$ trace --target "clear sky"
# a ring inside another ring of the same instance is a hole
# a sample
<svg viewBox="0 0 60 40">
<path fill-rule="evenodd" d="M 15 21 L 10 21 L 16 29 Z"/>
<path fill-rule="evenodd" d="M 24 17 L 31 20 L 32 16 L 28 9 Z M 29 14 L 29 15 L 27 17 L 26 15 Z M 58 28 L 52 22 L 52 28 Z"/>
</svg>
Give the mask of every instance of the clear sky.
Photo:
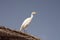
<svg viewBox="0 0 60 40">
<path fill-rule="evenodd" d="M 60 40 L 60 0 L 0 0 L 0 25 L 5 26 L 11 29 L 18 30 L 19 30 L 19 29 L 21 25 L 25 18 L 26 19 L 28 17 L 30 17 L 32 11 L 35 11 L 39 13 L 35 15 L 34 16 L 34 17 L 32 21 L 27 30 L 28 32 L 28 33 L 32 34 L 41 38 L 43 38 L 43 40 Z"/>
</svg>

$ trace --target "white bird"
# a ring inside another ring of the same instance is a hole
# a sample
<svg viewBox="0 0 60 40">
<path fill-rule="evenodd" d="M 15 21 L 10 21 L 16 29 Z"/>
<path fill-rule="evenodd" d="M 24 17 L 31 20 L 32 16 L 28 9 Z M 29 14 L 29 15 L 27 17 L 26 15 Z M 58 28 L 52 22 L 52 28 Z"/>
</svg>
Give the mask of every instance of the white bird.
<svg viewBox="0 0 60 40">
<path fill-rule="evenodd" d="M 32 16 L 28 18 L 26 19 L 25 19 L 20 28 L 20 31 L 22 31 L 26 29 L 30 23 L 32 19 L 34 14 L 36 14 L 36 12 L 32 12 L 31 15 Z"/>
</svg>

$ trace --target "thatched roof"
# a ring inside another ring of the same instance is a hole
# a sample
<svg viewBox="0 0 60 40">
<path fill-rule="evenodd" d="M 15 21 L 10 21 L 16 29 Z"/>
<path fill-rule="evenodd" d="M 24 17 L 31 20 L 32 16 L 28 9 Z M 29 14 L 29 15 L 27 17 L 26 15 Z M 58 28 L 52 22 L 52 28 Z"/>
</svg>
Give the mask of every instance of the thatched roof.
<svg viewBox="0 0 60 40">
<path fill-rule="evenodd" d="M 3 26 L 0 26 L 0 40 L 40 40 L 40 39 L 33 36 L 29 34 L 21 32 L 14 30 L 12 30 Z"/>
</svg>

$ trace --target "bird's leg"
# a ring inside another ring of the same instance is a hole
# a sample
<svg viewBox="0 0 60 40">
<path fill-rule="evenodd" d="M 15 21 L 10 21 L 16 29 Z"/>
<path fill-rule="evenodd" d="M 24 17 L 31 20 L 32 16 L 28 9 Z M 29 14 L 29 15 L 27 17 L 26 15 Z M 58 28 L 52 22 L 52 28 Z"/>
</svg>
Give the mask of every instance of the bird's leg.
<svg viewBox="0 0 60 40">
<path fill-rule="evenodd" d="M 25 33 L 27 33 L 27 30 L 24 30 Z"/>
</svg>

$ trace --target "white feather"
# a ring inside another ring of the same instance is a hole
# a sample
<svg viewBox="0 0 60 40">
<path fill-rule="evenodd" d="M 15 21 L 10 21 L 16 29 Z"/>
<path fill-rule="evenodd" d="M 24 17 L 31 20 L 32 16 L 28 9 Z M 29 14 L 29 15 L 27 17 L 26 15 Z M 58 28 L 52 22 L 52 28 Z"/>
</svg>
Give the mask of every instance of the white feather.
<svg viewBox="0 0 60 40">
<path fill-rule="evenodd" d="M 27 28 L 31 21 L 33 17 L 33 14 L 37 14 L 34 12 L 32 12 L 31 17 L 28 18 L 24 20 L 24 21 L 21 26 L 20 31 L 21 31 Z"/>
</svg>

